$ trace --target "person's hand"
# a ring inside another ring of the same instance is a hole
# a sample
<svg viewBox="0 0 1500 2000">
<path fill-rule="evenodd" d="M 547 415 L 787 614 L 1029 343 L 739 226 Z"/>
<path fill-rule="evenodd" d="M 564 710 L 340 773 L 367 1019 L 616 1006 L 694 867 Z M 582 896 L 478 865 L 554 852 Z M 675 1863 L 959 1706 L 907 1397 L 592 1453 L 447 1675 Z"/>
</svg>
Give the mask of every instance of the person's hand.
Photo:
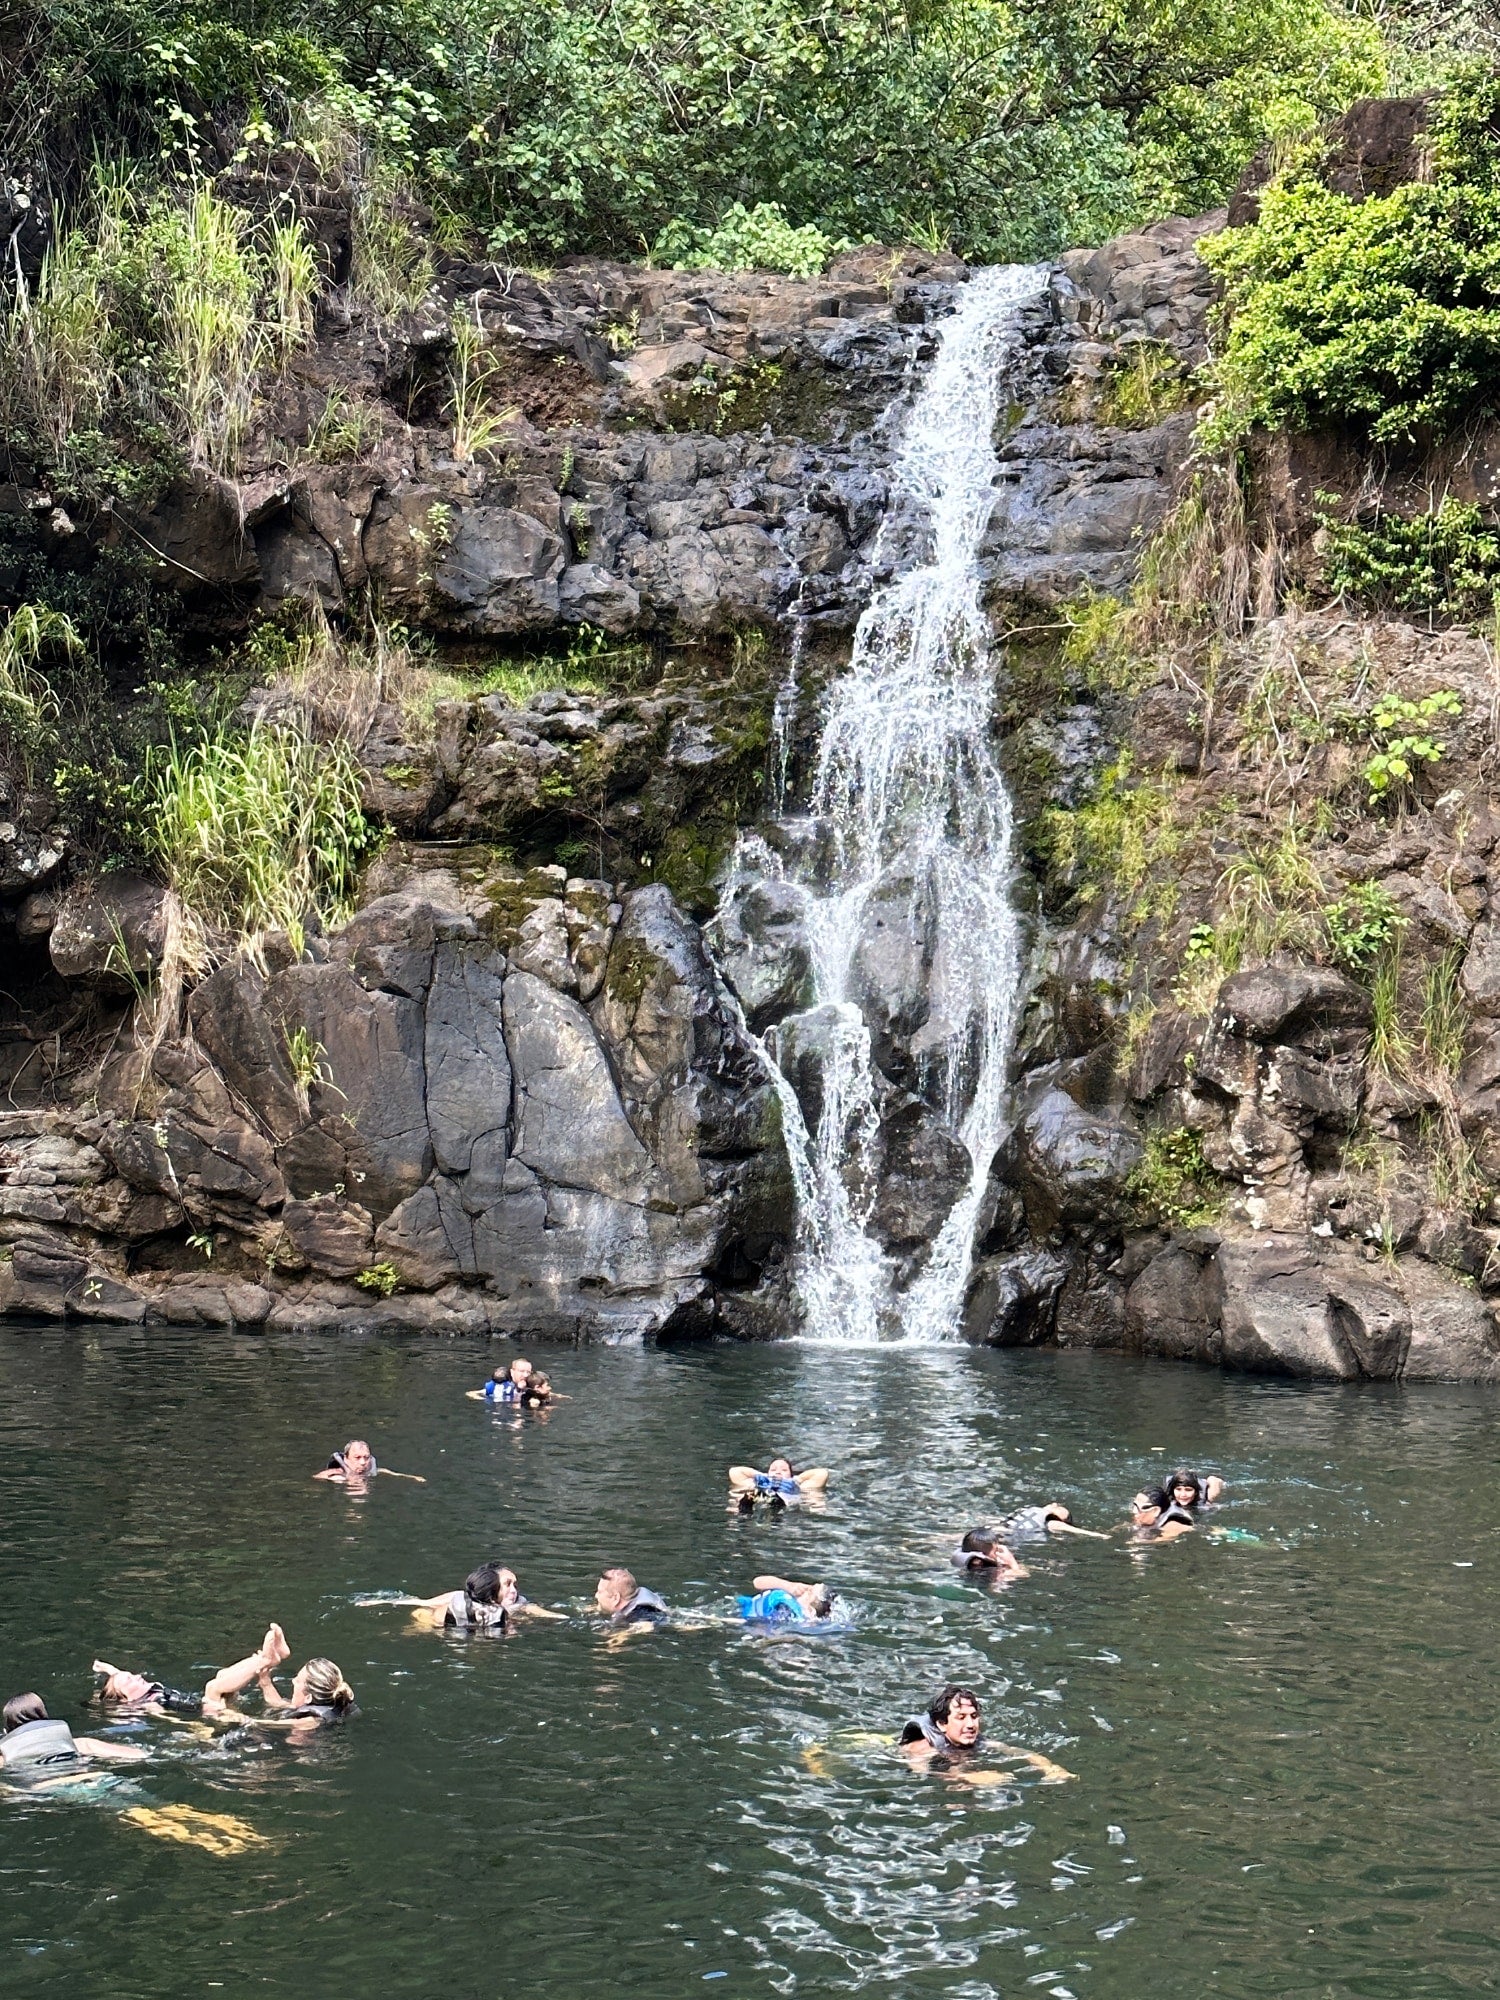
<svg viewBox="0 0 1500 2000">
<path fill-rule="evenodd" d="M 268 1628 L 260 1650 L 264 1670 L 268 1671 L 276 1665 L 286 1661 L 290 1656 L 290 1648 L 280 1625 L 273 1622 Z"/>
</svg>

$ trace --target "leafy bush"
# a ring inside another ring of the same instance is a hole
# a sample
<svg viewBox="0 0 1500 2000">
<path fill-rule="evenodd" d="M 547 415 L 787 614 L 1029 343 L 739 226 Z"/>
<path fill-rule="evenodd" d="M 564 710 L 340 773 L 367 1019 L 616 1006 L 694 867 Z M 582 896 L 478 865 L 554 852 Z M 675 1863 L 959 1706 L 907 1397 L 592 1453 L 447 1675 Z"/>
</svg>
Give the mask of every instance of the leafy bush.
<svg viewBox="0 0 1500 2000">
<path fill-rule="evenodd" d="M 1500 534 L 1486 526 L 1479 507 L 1447 497 L 1430 513 L 1410 518 L 1383 512 L 1366 523 L 1321 516 L 1325 541 L 1324 582 L 1333 594 L 1386 602 L 1400 608 L 1431 612 L 1462 620 L 1477 620 L 1493 613 L 1500 586 Z"/>
<path fill-rule="evenodd" d="M 1378 444 L 1449 432 L 1468 415 L 1495 407 L 1500 366 L 1500 74 L 1475 72 L 1455 84 L 1434 118 L 1432 177 L 1361 200 L 1327 188 L 1303 160 L 1263 190 L 1258 221 L 1204 242 L 1204 256 L 1224 283 L 1228 326 L 1217 374 L 1218 405 L 1203 427 L 1207 443 L 1231 443 L 1251 427 L 1351 425 Z"/>
<path fill-rule="evenodd" d="M 1362 773 L 1374 805 L 1397 788 L 1411 786 L 1419 766 L 1439 764 L 1447 746 L 1428 732 L 1431 724 L 1441 717 L 1457 718 L 1463 710 L 1459 696 L 1451 690 L 1438 690 L 1413 702 L 1391 692 L 1379 699 L 1370 714 L 1369 728 L 1379 747 L 1367 761 Z"/>
<path fill-rule="evenodd" d="M 1346 896 L 1324 910 L 1324 920 L 1334 958 L 1353 971 L 1364 971 L 1390 953 L 1407 921 L 1387 890 L 1378 882 L 1368 881 L 1352 887 Z"/>
<path fill-rule="evenodd" d="M 390 1260 L 382 1260 L 358 1272 L 354 1281 L 356 1285 L 383 1299 L 389 1299 L 402 1284 L 402 1274 Z"/>
<path fill-rule="evenodd" d="M 729 208 L 716 227 L 707 231 L 676 220 L 661 233 L 652 249 L 653 260 L 684 270 L 718 269 L 726 271 L 761 269 L 809 279 L 822 273 L 832 254 L 848 245 L 835 242 L 814 224 L 792 227 L 780 203 L 762 202 L 748 210 L 738 201 Z"/>
<path fill-rule="evenodd" d="M 1 157 L 22 159 L 83 129 L 105 153 L 126 146 L 207 160 L 212 133 L 247 115 L 257 136 L 276 135 L 311 101 L 322 100 L 432 206 L 479 228 L 494 249 L 544 257 L 561 250 L 640 251 L 675 222 L 701 233 L 778 203 L 794 231 L 810 225 L 832 239 L 948 242 L 980 258 L 1032 255 L 1099 237 L 1133 217 L 1211 208 L 1264 138 L 1305 125 L 1383 82 L 1379 36 L 1330 0 L 1088 0 L 1008 6 L 985 0 L 934 0 L 893 8 L 881 0 L 620 0 L 605 9 L 577 0 L 393 0 L 351 9 L 328 0 L 240 0 L 188 9 L 158 0 L 33 0 L 28 61 L 0 121 Z"/>
<path fill-rule="evenodd" d="M 1222 1216 L 1227 1190 L 1223 1181 L 1210 1165 L 1203 1151 L 1201 1136 L 1189 1127 L 1148 1133 L 1142 1159 L 1127 1180 L 1126 1190 L 1144 1219 L 1185 1228 L 1211 1224 Z"/>
</svg>

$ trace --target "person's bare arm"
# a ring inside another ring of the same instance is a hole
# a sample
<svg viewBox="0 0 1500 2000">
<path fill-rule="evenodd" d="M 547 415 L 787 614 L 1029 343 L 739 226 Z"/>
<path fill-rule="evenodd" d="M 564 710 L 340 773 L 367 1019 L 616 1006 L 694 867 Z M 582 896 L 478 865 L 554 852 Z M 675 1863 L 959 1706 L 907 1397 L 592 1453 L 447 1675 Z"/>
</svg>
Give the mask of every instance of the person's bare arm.
<svg viewBox="0 0 1500 2000">
<path fill-rule="evenodd" d="M 753 1589 L 757 1592 L 781 1589 L 795 1596 L 813 1586 L 771 1575 L 758 1575 L 752 1579 Z"/>
<path fill-rule="evenodd" d="M 567 1622 L 567 1614 L 529 1602 L 512 1608 L 511 1616 L 533 1618 L 562 1622 Z"/>
<path fill-rule="evenodd" d="M 394 1477 L 416 1483 L 426 1483 L 425 1477 L 396 1471 L 387 1467 L 381 1466 L 376 1468 L 379 1475 Z"/>
<path fill-rule="evenodd" d="M 84 1755 L 107 1762 L 132 1763 L 148 1759 L 151 1753 L 146 1747 L 89 1736 L 81 1736 L 74 1739 L 77 1749 Z"/>
<path fill-rule="evenodd" d="M 830 1473 L 828 1468 L 811 1468 L 795 1475 L 795 1482 L 804 1493 L 823 1492 L 829 1483 Z"/>
<path fill-rule="evenodd" d="M 998 1742 L 986 1741 L 983 1747 L 986 1753 L 1012 1760 L 1024 1761 L 1040 1774 L 1045 1783 L 1062 1783 L 1072 1780 L 1076 1775 L 1043 1754 Z"/>
<path fill-rule="evenodd" d="M 1226 1483 L 1220 1476 L 1209 1476 L 1205 1481 L 1205 1498 L 1207 1502 L 1212 1503 L 1218 1501 L 1223 1495 L 1226 1490 Z"/>
<path fill-rule="evenodd" d="M 337 1467 L 326 1467 L 312 1474 L 314 1481 L 324 1481 L 342 1483 L 345 1478 L 345 1473 Z"/>
<path fill-rule="evenodd" d="M 758 1476 L 756 1468 L 745 1466 L 733 1466 L 729 1469 L 728 1478 L 731 1489 L 737 1491 L 753 1491 Z"/>
</svg>

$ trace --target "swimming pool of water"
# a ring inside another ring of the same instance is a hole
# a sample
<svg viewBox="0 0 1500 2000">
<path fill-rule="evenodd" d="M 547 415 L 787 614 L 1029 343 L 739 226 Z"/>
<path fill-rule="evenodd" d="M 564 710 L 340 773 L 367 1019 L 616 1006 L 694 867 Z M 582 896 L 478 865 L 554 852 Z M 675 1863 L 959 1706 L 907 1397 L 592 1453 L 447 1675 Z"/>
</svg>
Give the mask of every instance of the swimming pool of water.
<svg viewBox="0 0 1500 2000">
<path fill-rule="evenodd" d="M 161 1726 L 135 1802 L 234 1815 L 265 1843 L 228 1858 L 159 1838 L 122 1812 L 130 1792 L 88 1804 L 0 1799 L 0 1991 L 116 2000 L 360 1988 L 401 1999 L 794 1994 L 1174 2000 L 1176 1996 L 1435 1996 L 1500 1991 L 1500 1839 L 1495 1816 L 1500 1402 L 1489 1390 L 1305 1387 L 1090 1356 L 775 1349 L 555 1354 L 553 1378 L 575 1398 L 542 1418 L 507 1418 L 464 1399 L 498 1354 L 467 1345 L 8 1328 L 0 1336 L 0 1694 L 34 1687 L 81 1729 L 94 1654 L 193 1686 L 282 1621 L 298 1659 L 331 1653 L 357 1688 L 361 1713 L 308 1748 L 257 1738 L 209 1742 Z M 956 1578 L 946 1554 L 962 1528 L 1056 1493 L 1083 1522 L 1108 1527 L 1142 1478 L 1180 1457 L 1213 1465 L 1233 1482 L 1220 1522 L 1261 1537 L 1130 1552 L 1120 1539 L 1036 1550 L 1029 1579 L 1000 1593 Z M 373 1590 L 438 1592 L 489 1555 L 511 1561 L 533 1598 L 578 1610 L 605 1562 L 619 1562 L 703 1622 L 611 1648 L 584 1618 L 468 1643 L 412 1633 L 404 1610 L 353 1603 Z M 847 1735 L 890 1730 L 948 1677 L 977 1685 L 992 1734 L 1045 1751 L 1077 1774 L 1073 1783 L 971 1793 Z M 853 1608 L 849 1630 L 803 1638 L 712 1624 L 757 1570 L 832 1580 Z M 781 1451 L 835 1468 L 826 1506 L 744 1520 L 724 1508 L 723 1467 Z M 330 1450 L 355 1433 L 426 1487 L 385 1480 L 363 1501 L 308 1478 Z"/>
</svg>

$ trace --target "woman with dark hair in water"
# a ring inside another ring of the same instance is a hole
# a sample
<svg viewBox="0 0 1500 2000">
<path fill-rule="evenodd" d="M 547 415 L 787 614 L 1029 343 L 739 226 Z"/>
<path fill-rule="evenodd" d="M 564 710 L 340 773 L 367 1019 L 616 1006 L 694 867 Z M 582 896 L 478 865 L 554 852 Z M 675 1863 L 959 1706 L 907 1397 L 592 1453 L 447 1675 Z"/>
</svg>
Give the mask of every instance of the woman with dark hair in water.
<svg viewBox="0 0 1500 2000">
<path fill-rule="evenodd" d="M 1132 1503 L 1132 1523 L 1135 1527 L 1152 1530 L 1159 1539 L 1172 1539 L 1195 1528 L 1195 1512 L 1215 1503 L 1226 1490 L 1224 1479 L 1214 1475 L 1204 1476 L 1187 1469 L 1177 1469 L 1157 1488 L 1138 1492 Z"/>
</svg>

